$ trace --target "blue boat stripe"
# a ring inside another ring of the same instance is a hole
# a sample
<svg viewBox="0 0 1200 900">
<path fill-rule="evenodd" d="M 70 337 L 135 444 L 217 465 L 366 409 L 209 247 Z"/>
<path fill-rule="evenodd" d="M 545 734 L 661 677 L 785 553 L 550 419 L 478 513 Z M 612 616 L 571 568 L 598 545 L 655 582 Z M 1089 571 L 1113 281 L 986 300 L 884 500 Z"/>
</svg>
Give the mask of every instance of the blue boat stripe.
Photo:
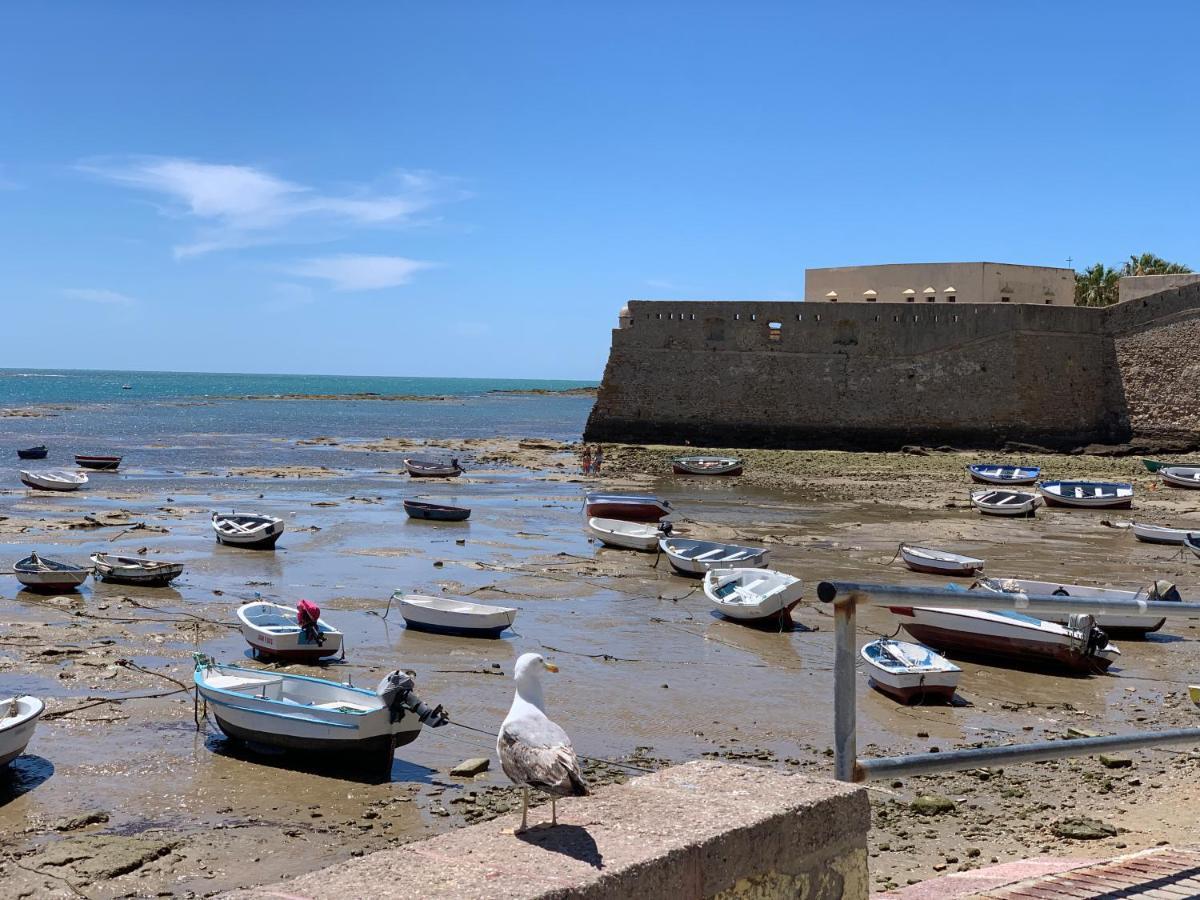
<svg viewBox="0 0 1200 900">
<path fill-rule="evenodd" d="M 201 694 L 207 701 L 219 706 L 256 715 L 262 715 L 305 723 L 355 730 L 359 730 L 359 725 L 319 719 L 298 715 L 275 712 L 261 709 L 241 706 Z M 217 691 L 220 689 L 205 688 L 210 691 Z"/>
<path fill-rule="evenodd" d="M 214 663 L 211 668 L 218 671 L 224 669 L 250 673 L 251 675 L 260 676 L 265 674 L 286 679 L 293 679 L 334 686 L 340 689 L 350 691 L 378 699 L 378 694 L 374 691 L 343 684 L 329 680 L 287 673 L 277 673 L 266 670 L 250 668 L 241 666 Z M 195 679 L 197 684 L 203 684 L 197 671 Z M 205 686 L 210 690 L 222 690 L 218 688 Z"/>
</svg>

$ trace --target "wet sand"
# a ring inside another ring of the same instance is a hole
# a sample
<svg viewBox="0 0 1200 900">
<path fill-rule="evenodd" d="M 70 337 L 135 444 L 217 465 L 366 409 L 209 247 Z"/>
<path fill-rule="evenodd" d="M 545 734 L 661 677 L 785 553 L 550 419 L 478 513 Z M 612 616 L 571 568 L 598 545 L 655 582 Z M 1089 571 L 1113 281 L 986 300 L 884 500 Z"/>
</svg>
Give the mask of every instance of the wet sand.
<svg viewBox="0 0 1200 900">
<path fill-rule="evenodd" d="M 537 650 L 555 658 L 563 671 L 546 685 L 551 714 L 568 728 L 580 753 L 642 768 L 707 755 L 815 773 L 831 773 L 832 621 L 811 595 L 819 579 L 940 583 L 891 562 L 899 541 L 907 540 L 987 557 L 987 574 L 1062 579 L 1137 588 L 1159 577 L 1174 580 L 1188 600 L 1198 595 L 1195 562 L 1100 522 L 1133 517 L 1200 527 L 1200 494 L 1158 488 L 1135 460 L 1056 455 L 1040 460 L 1050 476 L 1094 475 L 1134 480 L 1140 492 L 1134 512 L 1040 510 L 1034 520 L 984 519 L 967 506 L 966 454 L 748 453 L 748 474 L 740 479 L 671 477 L 666 460 L 680 448 L 607 448 L 607 471 L 599 480 L 580 477 L 566 448 L 549 441 L 369 442 L 314 436 L 295 443 L 368 453 L 362 467 L 207 468 L 172 474 L 139 469 L 133 452 L 120 473 L 97 473 L 84 493 L 46 496 L 8 484 L 0 496 L 0 540 L 13 561 L 34 547 L 47 556 L 82 562 L 95 550 L 138 551 L 186 562 L 188 570 L 170 589 L 139 589 L 89 582 L 81 594 L 51 599 L 19 591 L 14 578 L 0 579 L 0 691 L 46 697 L 49 712 L 25 755 L 0 782 L 0 881 L 5 896 L 75 896 L 67 882 L 91 896 L 198 895 L 277 879 L 506 811 L 515 799 L 496 770 L 468 780 L 447 773 L 465 758 L 493 755 L 492 738 L 452 724 L 398 750 L 390 781 L 378 785 L 229 746 L 213 723 L 197 731 L 187 693 L 98 703 L 94 700 L 164 693 L 190 683 L 193 651 L 254 665 L 233 625 L 235 607 L 247 599 L 314 600 L 346 634 L 346 660 L 322 666 L 325 676 L 371 687 L 393 667 L 414 668 L 421 697 L 446 706 L 456 722 L 494 732 L 511 701 L 511 665 L 520 651 Z M 873 786 L 872 876 L 879 888 L 934 874 L 1040 852 L 1089 855 L 1200 838 L 1190 807 L 1200 754 L 1139 750 L 1130 768 L 1108 769 L 1090 758 L 915 779 Z M 1197 625 L 1176 620 L 1145 642 L 1121 640 L 1122 658 L 1107 677 L 1065 678 L 963 662 L 962 706 L 903 708 L 859 684 L 859 741 L 865 755 L 1064 737 L 1069 728 L 1105 731 L 1196 724 L 1185 686 L 1195 678 Z M 772 565 L 805 579 L 808 597 L 790 633 L 759 632 L 714 616 L 695 582 L 671 574 L 665 559 L 590 545 L 581 526 L 582 495 L 595 488 L 654 491 L 672 500 L 679 529 L 703 537 L 760 542 L 772 549 Z M 407 631 L 386 600 L 394 588 L 491 600 L 521 608 L 515 634 L 485 642 Z M 221 548 L 212 540 L 208 511 L 233 508 L 283 515 L 289 527 L 275 552 Z M 399 474 L 402 456 L 416 446 L 452 449 L 469 465 L 468 475 L 451 482 L 413 482 Z M 465 524 L 407 521 L 399 504 L 408 495 L 473 507 Z M 1087 843 L 1055 836 L 1054 823 L 1079 814 L 1128 830 Z M 896 630 L 890 614 L 875 610 L 860 616 L 861 640 Z M 950 811 L 922 816 L 910 804 L 925 793 L 949 799 Z M 629 770 L 592 768 L 601 781 Z"/>
</svg>

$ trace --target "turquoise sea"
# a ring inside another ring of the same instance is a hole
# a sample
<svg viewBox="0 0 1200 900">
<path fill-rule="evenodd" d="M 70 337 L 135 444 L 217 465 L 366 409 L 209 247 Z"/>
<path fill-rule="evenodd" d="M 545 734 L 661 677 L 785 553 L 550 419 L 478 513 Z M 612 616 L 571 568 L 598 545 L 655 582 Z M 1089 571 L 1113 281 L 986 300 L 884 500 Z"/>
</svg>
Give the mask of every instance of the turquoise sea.
<svg viewBox="0 0 1200 900">
<path fill-rule="evenodd" d="M 578 441 L 593 402 L 593 396 L 508 394 L 495 391 L 554 390 L 593 386 L 590 382 L 541 380 L 280 375 L 111 371 L 0 369 L 0 426 L 7 454 L 19 447 L 44 443 L 52 448 L 48 465 L 67 464 L 72 453 L 117 453 L 152 469 L 200 466 L 306 464 L 361 466 L 364 454 L 293 446 L 294 439 L 324 436 L 356 440 L 395 436 L 417 439 L 440 439 L 524 436 Z M 363 393 L 438 398 L 427 400 L 283 400 L 239 398 L 299 394 L 347 395 Z M 14 410 L 36 412 L 32 417 L 11 415 Z"/>
</svg>

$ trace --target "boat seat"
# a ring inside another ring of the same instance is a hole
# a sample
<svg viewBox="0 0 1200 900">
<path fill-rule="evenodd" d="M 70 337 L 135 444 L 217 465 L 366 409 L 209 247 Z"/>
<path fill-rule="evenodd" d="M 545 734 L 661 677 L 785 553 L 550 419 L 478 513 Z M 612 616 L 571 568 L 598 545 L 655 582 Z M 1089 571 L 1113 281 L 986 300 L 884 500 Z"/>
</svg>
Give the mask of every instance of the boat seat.
<svg viewBox="0 0 1200 900">
<path fill-rule="evenodd" d="M 254 694 L 261 692 L 260 696 L 266 697 L 268 693 L 276 696 L 282 690 L 283 680 L 281 676 L 250 677 L 238 675 L 208 675 L 205 679 L 205 684 L 211 688 L 241 693 Z"/>
<path fill-rule="evenodd" d="M 295 625 L 267 625 L 263 626 L 259 626 L 264 630 L 276 634 L 292 633 L 299 630 L 299 626 Z"/>
<path fill-rule="evenodd" d="M 697 561 L 703 560 L 713 556 L 725 552 L 721 549 L 713 549 L 702 554 L 696 555 L 693 559 Z"/>
</svg>

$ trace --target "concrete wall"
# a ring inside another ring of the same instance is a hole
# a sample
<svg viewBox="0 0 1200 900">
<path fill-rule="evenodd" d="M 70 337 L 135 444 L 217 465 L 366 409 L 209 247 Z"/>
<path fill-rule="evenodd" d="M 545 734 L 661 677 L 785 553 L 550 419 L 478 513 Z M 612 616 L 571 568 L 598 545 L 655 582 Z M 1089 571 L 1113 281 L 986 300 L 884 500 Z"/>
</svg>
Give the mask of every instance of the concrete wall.
<svg viewBox="0 0 1200 900">
<path fill-rule="evenodd" d="M 870 812 L 865 789 L 828 780 L 704 760 L 638 778 L 622 786 L 601 789 L 595 796 L 559 801 L 559 826 L 534 827 L 518 837 L 511 832 L 520 815 L 477 825 L 364 857 L 278 885 L 226 895 L 237 900 L 266 897 L 344 900 L 351 897 L 378 900 L 495 900 L 669 898 L 681 900 L 868 900 L 867 840 Z M 546 806 L 531 811 L 530 824 L 550 816 Z"/>
<path fill-rule="evenodd" d="M 984 262 L 903 264 L 807 269 L 805 275 L 805 299 L 810 302 L 829 302 L 828 292 L 837 292 L 837 302 L 872 302 L 864 293 L 875 291 L 875 302 L 948 302 L 952 296 L 957 303 L 1006 302 L 1073 306 L 1074 288 L 1074 273 L 1071 269 Z"/>
<path fill-rule="evenodd" d="M 1190 273 L 1186 274 L 1134 276 L 1128 276 L 1120 278 L 1118 284 L 1119 302 L 1138 299 L 1178 287 L 1200 283 L 1200 273 Z"/>
<path fill-rule="evenodd" d="M 1200 285 L 1107 309 L 1014 304 L 913 305 L 630 301 L 628 327 L 615 330 L 608 365 L 585 435 L 586 440 L 681 443 L 709 446 L 893 449 L 908 443 L 993 447 L 1014 440 L 1065 449 L 1089 443 L 1121 443 L 1138 434 L 1200 440 L 1197 417 L 1184 411 L 1200 409 L 1200 379 L 1188 377 L 1200 322 Z"/>
</svg>

